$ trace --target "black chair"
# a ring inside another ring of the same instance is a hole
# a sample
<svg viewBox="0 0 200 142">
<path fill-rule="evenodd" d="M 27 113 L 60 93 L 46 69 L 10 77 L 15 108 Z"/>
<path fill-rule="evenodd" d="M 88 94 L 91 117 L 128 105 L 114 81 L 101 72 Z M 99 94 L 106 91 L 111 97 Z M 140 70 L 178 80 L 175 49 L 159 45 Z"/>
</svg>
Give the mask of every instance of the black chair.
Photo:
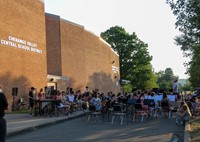
<svg viewBox="0 0 200 142">
<path fill-rule="evenodd" d="M 155 103 L 154 99 L 144 99 L 144 105 L 148 105 L 148 107 L 155 107 Z"/>
<path fill-rule="evenodd" d="M 140 103 L 136 103 L 135 106 L 135 114 L 134 118 L 136 118 L 139 114 L 141 117 L 141 122 L 145 121 L 144 120 L 144 116 L 146 115 L 147 117 L 147 110 L 145 110 L 142 108 L 142 104 Z"/>
<path fill-rule="evenodd" d="M 123 122 L 124 116 L 126 116 L 126 111 L 124 110 L 122 105 L 121 104 L 117 104 L 113 106 L 113 112 L 111 125 L 112 124 L 114 123 L 115 116 L 119 116 L 120 118 L 121 123 L 120 123 L 122 126 Z"/>
<path fill-rule="evenodd" d="M 156 105 L 154 99 L 144 99 L 144 105 L 147 105 L 148 106 L 149 114 L 149 115 L 154 116 L 155 114 L 155 107 Z"/>
<path fill-rule="evenodd" d="M 87 120 L 90 114 L 89 106 L 89 102 L 88 102 L 84 100 L 82 103 L 82 112 L 83 112 L 81 116 L 82 116 L 82 121 L 86 120 L 84 119 L 86 118 Z"/>
<path fill-rule="evenodd" d="M 132 121 L 134 121 L 135 106 L 135 105 L 137 101 L 137 99 L 133 98 L 131 98 L 127 100 L 126 108 L 127 118 L 128 119 L 130 119 L 130 123 Z"/>
<path fill-rule="evenodd" d="M 169 118 L 171 117 L 171 110 L 170 105 L 168 101 L 161 101 L 161 113 L 167 113 Z"/>
<path fill-rule="evenodd" d="M 135 104 L 137 101 L 137 99 L 131 98 L 133 99 L 128 99 L 127 104 L 128 105 L 135 105 Z"/>
<path fill-rule="evenodd" d="M 89 105 L 89 113 L 87 122 L 89 122 L 91 116 L 94 116 L 95 118 L 95 122 L 97 122 L 98 116 L 101 115 L 101 112 L 96 110 L 96 109 L 95 105 Z"/>
</svg>

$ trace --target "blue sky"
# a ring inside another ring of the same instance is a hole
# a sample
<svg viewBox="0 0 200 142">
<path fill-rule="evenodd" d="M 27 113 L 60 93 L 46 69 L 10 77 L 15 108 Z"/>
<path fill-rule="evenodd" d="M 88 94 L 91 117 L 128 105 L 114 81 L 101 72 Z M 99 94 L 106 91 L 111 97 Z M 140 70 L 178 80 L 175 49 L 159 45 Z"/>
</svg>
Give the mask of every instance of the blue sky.
<svg viewBox="0 0 200 142">
<path fill-rule="evenodd" d="M 165 4 L 165 0 L 55 0 L 44 0 L 45 4 L 45 12 L 53 14 L 60 15 L 62 18 L 81 25 L 98 36 L 100 33 L 105 31 L 111 27 L 117 25 L 123 27 L 126 31 L 130 33 L 135 32 L 139 38 L 143 41 L 148 44 L 148 48 L 149 52 L 153 57 L 152 64 L 155 71 L 165 70 L 167 68 L 172 68 L 174 74 L 179 76 L 179 78 L 187 78 L 186 74 L 185 76 L 186 69 L 183 65 L 183 63 L 188 60 L 182 56 L 182 52 L 179 47 L 175 45 L 174 37 L 180 34 L 175 28 L 175 17 L 170 9 L 169 5 Z"/>
</svg>

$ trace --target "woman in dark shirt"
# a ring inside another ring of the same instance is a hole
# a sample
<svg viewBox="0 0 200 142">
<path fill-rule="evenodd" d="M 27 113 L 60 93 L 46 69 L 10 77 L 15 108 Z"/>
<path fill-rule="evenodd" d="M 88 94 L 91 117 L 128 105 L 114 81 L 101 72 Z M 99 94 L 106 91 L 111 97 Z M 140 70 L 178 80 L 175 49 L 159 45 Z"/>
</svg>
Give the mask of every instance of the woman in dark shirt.
<svg viewBox="0 0 200 142">
<path fill-rule="evenodd" d="M 32 112 L 34 104 L 34 92 L 35 88 L 33 87 L 31 87 L 31 89 L 29 93 L 29 105 L 30 117 L 32 116 Z"/>
</svg>

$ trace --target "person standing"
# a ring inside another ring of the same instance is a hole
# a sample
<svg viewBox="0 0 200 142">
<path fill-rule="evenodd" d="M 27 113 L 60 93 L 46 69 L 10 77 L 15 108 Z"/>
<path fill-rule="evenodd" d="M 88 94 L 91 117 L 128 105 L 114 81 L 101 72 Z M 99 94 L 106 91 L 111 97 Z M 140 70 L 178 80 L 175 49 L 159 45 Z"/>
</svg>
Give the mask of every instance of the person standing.
<svg viewBox="0 0 200 142">
<path fill-rule="evenodd" d="M 178 83 L 178 79 L 176 79 L 173 84 L 173 95 L 175 95 L 176 99 L 176 100 L 180 100 L 181 98 L 180 94 L 179 93 Z"/>
<path fill-rule="evenodd" d="M 6 124 L 6 120 L 4 118 L 5 112 L 4 112 L 8 107 L 8 103 L 6 98 L 3 92 L 2 91 L 1 86 L 0 89 L 0 142 L 5 142 L 6 138 L 6 130 L 7 132 L 6 128 L 7 130 L 6 126 L 7 128 Z"/>
<path fill-rule="evenodd" d="M 173 93 L 174 95 L 178 95 L 179 92 L 178 87 L 178 80 L 176 79 L 173 84 Z"/>
<path fill-rule="evenodd" d="M 40 100 L 44 99 L 45 98 L 44 95 L 43 89 L 42 87 L 37 95 L 37 99 Z"/>
<path fill-rule="evenodd" d="M 29 105 L 30 117 L 32 117 L 32 113 L 34 104 L 34 95 L 35 91 L 34 93 L 35 89 L 34 87 L 31 87 L 31 90 L 29 92 Z"/>
</svg>

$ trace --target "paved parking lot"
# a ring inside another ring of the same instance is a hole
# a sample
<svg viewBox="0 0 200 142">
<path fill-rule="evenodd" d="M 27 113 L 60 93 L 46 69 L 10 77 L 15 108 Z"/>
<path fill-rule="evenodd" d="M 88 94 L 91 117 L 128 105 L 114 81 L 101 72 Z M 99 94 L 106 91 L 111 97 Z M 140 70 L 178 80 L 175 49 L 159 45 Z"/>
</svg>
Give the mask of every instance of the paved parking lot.
<svg viewBox="0 0 200 142">
<path fill-rule="evenodd" d="M 23 142 L 34 142 L 38 141 L 43 142 L 55 141 L 60 142 L 99 142 L 114 142 L 112 141 L 119 142 L 169 142 L 174 134 L 179 137 L 183 137 L 184 126 L 175 126 L 175 119 L 161 118 L 163 119 L 158 118 L 154 118 L 146 119 L 143 123 L 138 120 L 135 122 L 130 123 L 124 122 L 124 124 L 120 126 L 120 121 L 116 120 L 113 125 L 109 122 L 105 122 L 99 119 L 96 124 L 92 119 L 89 123 L 81 118 L 76 118 L 70 120 L 47 127 L 38 129 L 34 131 L 23 134 L 17 135 L 12 137 L 8 137 L 7 142 L 14 142 L 18 141 Z M 183 140 L 178 140 L 180 142 Z"/>
</svg>

